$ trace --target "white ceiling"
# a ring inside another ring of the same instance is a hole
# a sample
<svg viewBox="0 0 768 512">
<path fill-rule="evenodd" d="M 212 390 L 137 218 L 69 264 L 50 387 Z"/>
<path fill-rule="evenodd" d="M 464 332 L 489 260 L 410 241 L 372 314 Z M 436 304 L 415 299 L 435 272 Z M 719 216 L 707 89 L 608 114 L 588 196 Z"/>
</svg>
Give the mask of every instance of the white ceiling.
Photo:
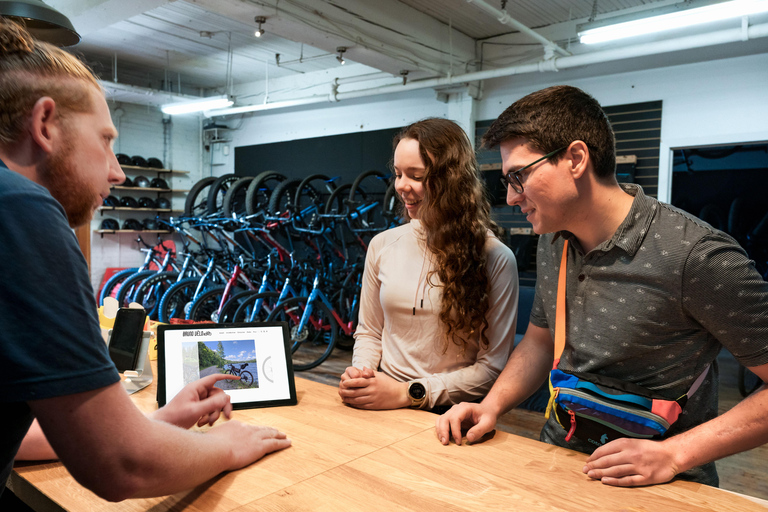
<svg viewBox="0 0 768 512">
<path fill-rule="evenodd" d="M 428 80 L 540 61 L 546 56 L 542 43 L 501 22 L 476 4 L 477 0 L 65 0 L 45 0 L 70 18 L 83 40 L 71 49 L 85 58 L 106 82 L 116 81 L 135 92 L 134 86 L 190 95 L 228 93 L 257 83 L 263 89 L 274 83 L 296 82 L 293 94 L 297 98 L 316 81 L 327 81 L 337 76 L 378 73 L 399 79 L 401 71 L 408 71 L 408 81 Z M 593 17 L 598 19 L 687 2 L 670 0 L 484 0 L 499 11 L 504 3 L 509 16 L 560 46 L 555 56 L 584 54 L 646 43 L 633 41 L 594 48 L 579 45 L 575 27 Z M 768 36 L 751 41 L 665 54 L 631 61 L 632 69 L 768 52 Z M 616 58 L 611 64 L 593 68 L 595 73 L 606 73 L 629 65 Z M 267 17 L 262 38 L 254 37 L 256 15 Z M 336 47 L 346 47 L 344 68 L 336 60 Z M 741 27 L 740 20 L 702 30 Z M 768 22 L 768 17 L 749 19 L 750 24 Z M 235 86 L 228 88 L 228 76 Z M 238 104 L 250 102 L 243 97 Z"/>
</svg>

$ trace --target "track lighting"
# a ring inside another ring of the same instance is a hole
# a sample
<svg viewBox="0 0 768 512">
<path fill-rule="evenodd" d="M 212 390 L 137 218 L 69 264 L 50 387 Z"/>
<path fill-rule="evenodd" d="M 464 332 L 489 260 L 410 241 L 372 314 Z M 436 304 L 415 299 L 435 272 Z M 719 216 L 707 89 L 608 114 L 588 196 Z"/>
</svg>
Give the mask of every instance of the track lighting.
<svg viewBox="0 0 768 512">
<path fill-rule="evenodd" d="M 342 65 L 344 65 L 345 61 L 343 55 L 346 52 L 347 48 L 345 47 L 337 47 L 336 50 L 338 54 L 336 58 L 338 62 Z"/>
<path fill-rule="evenodd" d="M 258 25 L 258 27 L 254 34 L 256 38 L 257 37 L 262 37 L 260 36 L 264 34 L 264 31 L 261 24 L 265 23 L 267 18 L 263 16 L 255 16 L 254 20 Z"/>
</svg>

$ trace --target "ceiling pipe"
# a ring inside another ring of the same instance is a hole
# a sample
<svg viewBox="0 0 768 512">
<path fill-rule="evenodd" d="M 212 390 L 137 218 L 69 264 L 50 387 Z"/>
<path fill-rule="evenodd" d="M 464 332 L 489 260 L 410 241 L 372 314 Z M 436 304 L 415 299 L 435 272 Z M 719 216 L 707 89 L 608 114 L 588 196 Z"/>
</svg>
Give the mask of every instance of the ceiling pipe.
<svg viewBox="0 0 768 512">
<path fill-rule="evenodd" d="M 659 41 L 615 49 L 592 52 L 583 54 L 542 60 L 534 63 L 476 72 L 450 77 L 411 81 L 404 85 L 389 85 L 349 92 L 336 92 L 332 100 L 336 101 L 429 88 L 441 87 L 470 82 L 538 72 L 546 72 L 620 60 L 647 56 L 744 41 L 744 38 L 753 39 L 768 37 L 768 23 L 745 28 L 741 27 L 663 41 Z M 301 105 L 329 102 L 328 96 L 315 96 L 308 98 L 264 105 L 256 105 L 204 112 L 205 117 L 222 116 Z"/>
<path fill-rule="evenodd" d="M 500 10 L 494 7 L 483 0 L 467 0 L 468 3 L 473 4 L 485 12 L 493 16 L 500 22 L 516 29 L 522 33 L 538 41 L 548 50 L 556 52 L 565 57 L 572 54 L 565 50 L 555 43 L 546 38 L 527 26 L 511 17 L 505 10 Z"/>
</svg>

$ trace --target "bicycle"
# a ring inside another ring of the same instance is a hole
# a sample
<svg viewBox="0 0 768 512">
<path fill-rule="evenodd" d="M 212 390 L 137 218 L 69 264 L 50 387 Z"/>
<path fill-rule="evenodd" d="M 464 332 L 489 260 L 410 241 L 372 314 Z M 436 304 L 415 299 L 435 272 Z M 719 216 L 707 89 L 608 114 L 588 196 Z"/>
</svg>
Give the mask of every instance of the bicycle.
<svg viewBox="0 0 768 512">
<path fill-rule="evenodd" d="M 237 364 L 232 363 L 223 365 L 225 366 L 223 373 L 241 377 L 240 378 L 240 382 L 244 384 L 247 387 L 251 387 L 255 382 L 253 374 L 249 371 L 244 369 L 251 363 L 247 363 Z M 239 364 L 239 368 L 237 367 Z"/>
</svg>

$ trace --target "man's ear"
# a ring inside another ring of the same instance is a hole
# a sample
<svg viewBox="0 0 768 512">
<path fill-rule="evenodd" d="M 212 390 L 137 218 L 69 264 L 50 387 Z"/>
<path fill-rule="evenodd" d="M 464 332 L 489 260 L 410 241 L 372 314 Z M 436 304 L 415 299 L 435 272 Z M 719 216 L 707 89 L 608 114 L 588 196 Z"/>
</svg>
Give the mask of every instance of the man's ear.
<svg viewBox="0 0 768 512">
<path fill-rule="evenodd" d="M 48 154 L 52 153 L 56 146 L 60 132 L 60 118 L 55 101 L 49 97 L 41 97 L 35 103 L 33 107 L 29 128 L 31 138 L 42 151 Z"/>
<path fill-rule="evenodd" d="M 585 175 L 591 162 L 591 157 L 587 144 L 580 140 L 576 140 L 570 144 L 566 151 L 566 157 L 570 162 L 570 170 L 574 179 L 578 179 Z"/>
</svg>

